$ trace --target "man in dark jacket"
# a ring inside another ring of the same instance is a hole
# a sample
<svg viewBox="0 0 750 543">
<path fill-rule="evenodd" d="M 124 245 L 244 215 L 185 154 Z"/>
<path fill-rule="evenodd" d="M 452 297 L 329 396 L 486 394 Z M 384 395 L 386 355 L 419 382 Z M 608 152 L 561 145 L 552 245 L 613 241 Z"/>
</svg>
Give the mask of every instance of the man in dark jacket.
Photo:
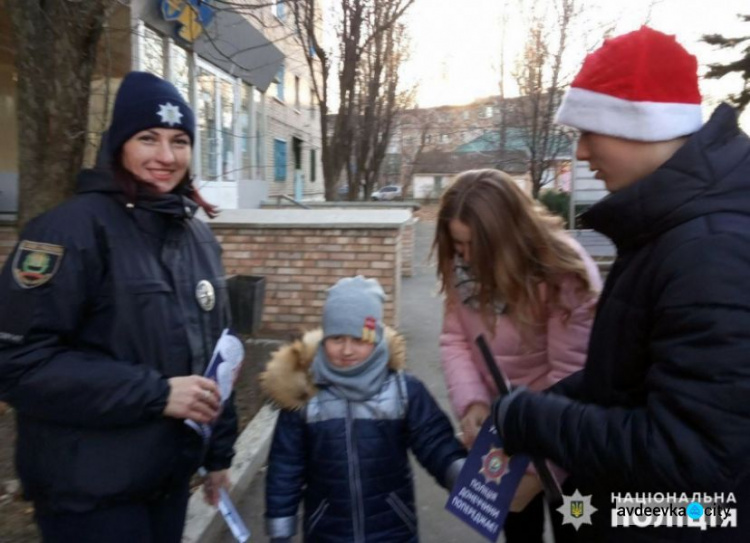
<svg viewBox="0 0 750 543">
<path fill-rule="evenodd" d="M 519 390 L 495 403 L 495 420 L 509 453 L 522 452 L 547 457 L 571 473 L 564 487 L 566 498 L 560 511 L 574 526 L 581 541 L 746 541 L 750 510 L 750 170 L 750 139 L 738 129 L 735 111 L 722 104 L 704 126 L 701 122 L 696 60 L 671 37 L 644 27 L 637 31 L 609 40 L 586 60 L 558 112 L 558 122 L 582 130 L 576 158 L 586 160 L 612 193 L 584 214 L 586 224 L 613 239 L 618 253 L 599 302 L 585 367 L 543 395 Z M 666 507 L 665 512 L 634 518 L 625 508 L 640 505 Z M 686 506 L 695 500 L 705 507 L 704 514 L 684 509 L 669 509 L 670 504 Z M 711 507 L 717 504 L 732 509 L 721 512 Z"/>
</svg>

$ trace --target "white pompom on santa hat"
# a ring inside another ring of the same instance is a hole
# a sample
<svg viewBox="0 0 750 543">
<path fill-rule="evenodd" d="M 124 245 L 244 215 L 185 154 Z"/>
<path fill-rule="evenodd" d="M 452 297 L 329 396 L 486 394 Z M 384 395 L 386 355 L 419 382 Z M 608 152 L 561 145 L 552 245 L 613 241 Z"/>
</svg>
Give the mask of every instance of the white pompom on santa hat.
<svg viewBox="0 0 750 543">
<path fill-rule="evenodd" d="M 597 50 L 587 56 L 582 67 L 565 96 L 556 116 L 556 123 L 590 132 L 633 140 L 651 142 L 669 140 L 694 133 L 702 126 L 701 97 L 698 85 L 697 60 L 672 37 L 642 25 L 639 30 L 608 40 Z"/>
</svg>

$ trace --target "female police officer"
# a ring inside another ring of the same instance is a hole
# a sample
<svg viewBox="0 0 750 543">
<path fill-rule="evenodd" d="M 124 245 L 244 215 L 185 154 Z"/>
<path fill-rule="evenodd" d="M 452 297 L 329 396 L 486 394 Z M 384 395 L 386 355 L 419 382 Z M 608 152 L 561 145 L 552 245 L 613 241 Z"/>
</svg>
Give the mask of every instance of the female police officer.
<svg viewBox="0 0 750 543">
<path fill-rule="evenodd" d="M 215 504 L 219 486 L 226 484 L 237 422 L 231 403 L 220 411 L 217 387 L 201 376 L 222 329 L 228 325 L 228 306 L 219 246 L 206 225 L 192 216 L 200 205 L 211 215 L 215 209 L 204 202 L 192 186 L 189 174 L 195 123 L 193 112 L 173 85 L 151 74 L 134 71 L 125 77 L 117 94 L 106 146 L 110 167 L 80 172 L 76 197 L 29 222 L 0 276 L 0 398 L 15 407 L 18 423 L 17 466 L 26 497 L 35 503 L 36 517 L 45 542 L 177 542 L 181 540 L 191 475 L 201 464 L 208 469 L 207 499 Z M 206 444 L 183 420 L 217 421 L 212 437 Z"/>
</svg>

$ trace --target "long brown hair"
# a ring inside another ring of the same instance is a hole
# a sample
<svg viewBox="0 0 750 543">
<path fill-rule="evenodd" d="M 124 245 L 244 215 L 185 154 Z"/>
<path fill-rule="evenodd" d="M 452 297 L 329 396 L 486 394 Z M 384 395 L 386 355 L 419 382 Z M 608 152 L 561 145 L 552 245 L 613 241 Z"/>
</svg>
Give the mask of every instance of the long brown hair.
<svg viewBox="0 0 750 543">
<path fill-rule="evenodd" d="M 560 300 L 560 285 L 564 276 L 574 275 L 580 282 L 581 292 L 593 292 L 584 262 L 574 248 L 561 237 L 562 220 L 552 215 L 523 191 L 509 175 L 498 169 L 469 170 L 460 174 L 442 196 L 437 219 L 437 226 L 431 254 L 437 254 L 437 271 L 442 293 L 451 294 L 454 282 L 454 260 L 456 252 L 449 227 L 450 222 L 455 219 L 467 226 L 471 233 L 471 247 L 470 269 L 479 286 L 477 293 L 481 314 L 489 330 L 494 330 L 496 316 L 492 308 L 496 300 L 506 301 L 509 316 L 522 330 L 532 328 L 544 318 L 548 307 L 557 305 L 569 316 L 571 308 L 564 307 Z M 542 284 L 547 284 L 547 296 L 539 289 Z"/>
</svg>

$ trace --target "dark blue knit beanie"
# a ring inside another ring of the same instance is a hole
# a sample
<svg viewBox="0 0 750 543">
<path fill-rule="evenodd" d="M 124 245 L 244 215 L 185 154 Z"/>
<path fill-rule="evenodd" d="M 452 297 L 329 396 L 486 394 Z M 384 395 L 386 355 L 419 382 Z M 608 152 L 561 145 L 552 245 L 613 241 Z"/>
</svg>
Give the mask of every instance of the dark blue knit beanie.
<svg viewBox="0 0 750 543">
<path fill-rule="evenodd" d="M 192 143 L 194 142 L 195 118 L 192 110 L 174 85 L 150 73 L 133 71 L 126 75 L 121 84 L 116 96 L 111 122 L 108 132 L 108 147 L 113 156 L 127 140 L 140 131 L 157 127 L 183 130 L 188 134 Z"/>
</svg>

